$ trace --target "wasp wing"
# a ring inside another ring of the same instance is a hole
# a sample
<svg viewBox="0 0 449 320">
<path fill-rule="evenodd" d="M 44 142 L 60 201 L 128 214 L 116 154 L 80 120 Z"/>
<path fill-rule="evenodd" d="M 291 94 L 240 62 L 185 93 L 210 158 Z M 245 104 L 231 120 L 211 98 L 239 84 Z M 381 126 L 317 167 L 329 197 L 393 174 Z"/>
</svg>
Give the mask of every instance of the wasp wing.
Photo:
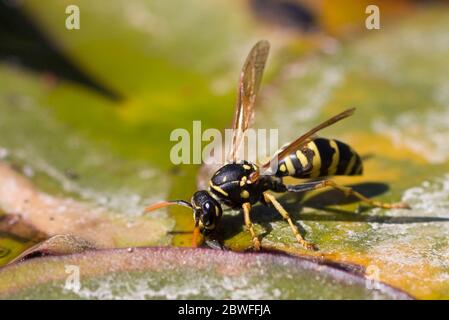
<svg viewBox="0 0 449 320">
<path fill-rule="evenodd" d="M 335 123 L 350 116 L 355 112 L 355 108 L 351 108 L 346 110 L 327 120 L 316 126 L 295 140 L 285 147 L 275 153 L 272 158 L 261 166 L 264 170 L 270 169 L 270 165 L 276 157 L 279 160 L 284 158 L 293 152 L 303 147 L 313 139 L 314 135 L 319 131 L 334 124 Z"/>
<path fill-rule="evenodd" d="M 257 42 L 251 50 L 243 66 L 240 76 L 238 86 L 236 109 L 233 122 L 232 146 L 229 152 L 228 159 L 229 162 L 236 162 L 240 147 L 243 141 L 244 135 L 250 125 L 253 118 L 256 98 L 260 85 L 265 65 L 268 55 L 270 46 L 268 41 L 264 40 Z"/>
</svg>

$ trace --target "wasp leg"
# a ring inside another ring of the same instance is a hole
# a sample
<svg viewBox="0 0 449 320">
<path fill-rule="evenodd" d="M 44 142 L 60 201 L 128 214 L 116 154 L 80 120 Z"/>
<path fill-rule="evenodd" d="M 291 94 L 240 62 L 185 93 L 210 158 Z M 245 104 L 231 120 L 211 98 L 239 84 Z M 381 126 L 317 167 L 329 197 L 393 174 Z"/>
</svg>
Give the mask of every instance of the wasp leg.
<svg viewBox="0 0 449 320">
<path fill-rule="evenodd" d="M 331 187 L 342 192 L 347 196 L 354 196 L 360 200 L 372 206 L 377 207 L 389 209 L 396 208 L 410 209 L 409 205 L 405 203 L 387 203 L 373 200 L 368 198 L 356 191 L 349 187 L 338 185 L 334 181 L 330 180 L 323 180 L 319 181 L 311 182 L 292 186 L 287 186 L 287 190 L 293 192 L 302 192 L 314 190 L 327 187 Z"/>
<path fill-rule="evenodd" d="M 271 202 L 275 208 L 282 216 L 285 220 L 287 220 L 291 228 L 293 233 L 300 244 L 307 249 L 311 250 L 315 250 L 317 249 L 315 245 L 311 243 L 306 241 L 301 235 L 299 232 L 298 228 L 296 226 L 293 222 L 288 213 L 281 205 L 276 199 L 275 197 L 267 192 L 263 193 L 266 204 Z"/>
<path fill-rule="evenodd" d="M 244 215 L 244 219 L 247 230 L 250 232 L 252 238 L 253 244 L 255 250 L 260 250 L 260 245 L 261 247 L 260 241 L 257 236 L 253 228 L 253 225 L 250 218 L 250 213 L 251 207 L 250 203 L 244 203 L 242 206 Z"/>
</svg>

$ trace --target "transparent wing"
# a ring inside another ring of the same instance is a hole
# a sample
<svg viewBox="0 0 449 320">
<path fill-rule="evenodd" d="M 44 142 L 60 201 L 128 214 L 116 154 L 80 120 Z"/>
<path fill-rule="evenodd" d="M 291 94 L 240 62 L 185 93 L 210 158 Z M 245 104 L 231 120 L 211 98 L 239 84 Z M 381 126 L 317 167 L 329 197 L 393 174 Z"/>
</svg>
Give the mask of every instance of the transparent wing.
<svg viewBox="0 0 449 320">
<path fill-rule="evenodd" d="M 267 162 L 262 165 L 262 168 L 266 170 L 270 168 L 270 165 L 273 161 L 276 156 L 279 161 L 284 158 L 291 153 L 305 146 L 314 136 L 317 132 L 323 129 L 332 125 L 337 122 L 350 116 L 355 112 L 355 108 L 351 108 L 346 110 L 327 120 L 316 126 L 295 140 L 285 147 L 275 153 L 271 159 Z"/>
<path fill-rule="evenodd" d="M 236 109 L 233 122 L 233 131 L 231 148 L 227 160 L 230 162 L 236 162 L 239 150 L 242 143 L 245 132 L 249 127 L 253 118 L 256 98 L 260 85 L 265 65 L 268 55 L 270 46 L 268 41 L 264 40 L 257 42 L 251 50 L 243 66 L 240 76 L 238 87 Z"/>
</svg>

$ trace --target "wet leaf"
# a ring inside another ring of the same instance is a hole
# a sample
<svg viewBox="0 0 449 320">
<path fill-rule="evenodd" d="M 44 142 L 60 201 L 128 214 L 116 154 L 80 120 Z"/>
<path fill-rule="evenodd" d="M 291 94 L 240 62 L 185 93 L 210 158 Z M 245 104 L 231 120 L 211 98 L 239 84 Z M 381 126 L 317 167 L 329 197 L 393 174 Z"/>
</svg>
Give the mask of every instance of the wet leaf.
<svg viewBox="0 0 449 320">
<path fill-rule="evenodd" d="M 45 235 L 70 234 L 84 238 L 99 247 L 106 247 L 129 246 L 160 241 L 165 235 L 164 220 L 155 218 L 149 220 L 139 217 L 133 219 L 113 214 L 100 207 L 96 208 L 69 198 L 58 198 L 35 189 L 31 183 L 4 164 L 0 164 L 0 204 L 5 211 L 19 214 L 23 220 Z"/>
<path fill-rule="evenodd" d="M 214 250 L 179 248 L 136 248 L 132 250 L 121 249 L 89 251 L 69 256 L 37 258 L 0 269 L 0 294 L 1 298 L 24 299 L 62 299 L 213 299 L 409 299 L 410 297 L 402 292 L 376 282 L 369 282 L 363 278 L 333 268 L 297 258 L 267 254 L 241 254 Z M 79 268 L 80 280 L 79 291 L 66 286 L 67 266 Z"/>
<path fill-rule="evenodd" d="M 280 195 L 281 202 L 301 226 L 307 239 L 317 244 L 321 251 L 313 254 L 302 249 L 295 241 L 288 226 L 273 210 L 258 206 L 254 208 L 253 221 L 266 249 L 361 265 L 367 273 L 418 298 L 449 298 L 447 257 L 448 247 L 448 165 L 447 130 L 449 97 L 447 84 L 448 28 L 449 15 L 446 6 L 429 9 L 377 31 L 366 31 L 359 39 L 340 43 L 336 39 L 311 36 L 306 38 L 277 29 L 270 31 L 239 2 L 176 1 L 176 6 L 165 1 L 110 1 L 107 6 L 90 1 L 46 1 L 25 1 L 25 8 L 51 41 L 84 71 L 103 85 L 119 93 L 120 100 L 105 96 L 85 84 L 67 81 L 56 74 L 35 74 L 13 64 L 1 63 L 0 71 L 0 209 L 10 216 L 17 216 L 37 234 L 46 236 L 68 233 L 84 238 L 99 247 L 119 247 L 173 244 L 177 246 L 190 245 L 191 213 L 183 207 L 143 217 L 142 207 L 159 199 L 189 199 L 195 188 L 197 167 L 191 165 L 175 166 L 169 160 L 169 133 L 176 128 L 191 128 L 193 120 L 201 119 L 203 128 L 226 128 L 231 122 L 237 76 L 245 55 L 252 44 L 263 37 L 270 40 L 274 49 L 269 61 L 256 116 L 256 128 L 280 128 L 280 142 L 291 140 L 316 123 L 350 106 L 358 108 L 355 116 L 322 133 L 348 142 L 365 157 L 365 176 L 358 178 L 340 178 L 336 181 L 354 186 L 359 192 L 387 201 L 407 200 L 414 206 L 411 211 L 369 209 L 330 190 L 303 195 Z M 250 237 L 243 229 L 242 217 L 235 212 L 227 212 L 220 231 L 228 248 L 242 252 L 250 247 Z M 37 267 L 42 263 L 75 262 L 70 256 L 33 260 L 3 269 L 25 271 L 19 282 L 0 281 L 8 293 L 39 278 L 29 266 Z M 36 242 L 33 235 L 19 242 L 11 233 L 2 233 L 0 239 L 0 264 L 5 263 Z M 25 297 L 56 297 L 62 290 L 64 269 L 60 266 L 56 289 L 47 277 L 39 290 L 22 292 Z M 66 4 L 79 4 L 82 14 L 81 30 L 75 31 L 64 29 Z M 115 285 L 102 280 L 88 288 L 83 297 L 103 297 Z M 173 297 L 173 291 L 157 292 L 141 278 L 135 282 L 127 274 L 120 283 L 143 284 L 150 297 Z M 194 281 L 188 280 L 183 296 L 189 296 Z M 303 296 L 302 287 L 294 287 L 292 296 Z M 258 287 L 252 294 L 265 295 L 264 287 Z M 340 287 L 334 291 L 336 297 L 348 292 Z M 193 296 L 208 296 L 201 288 Z M 109 270 L 106 261 L 97 270 Z M 222 278 L 210 279 L 220 287 Z M 309 291 L 315 297 L 322 296 L 322 292 Z"/>
<path fill-rule="evenodd" d="M 363 194 L 385 201 L 404 201 L 410 203 L 412 210 L 385 210 L 369 208 L 351 198 L 346 198 L 337 191 L 326 190 L 304 194 L 278 195 L 281 202 L 301 227 L 306 239 L 315 243 L 321 249 L 315 253 L 305 250 L 297 243 L 288 225 L 274 210 L 259 206 L 254 208 L 253 219 L 265 249 L 275 249 L 301 256 L 317 256 L 336 261 L 354 263 L 364 266 L 368 270 L 375 270 L 379 279 L 421 298 L 449 298 L 449 289 L 447 255 L 449 248 L 448 180 L 449 160 L 447 151 L 449 98 L 447 84 L 449 41 L 447 31 L 449 13 L 447 9 L 418 14 L 383 32 L 372 34 L 351 44 L 345 44 L 334 54 L 285 66 L 285 70 L 268 87 L 262 88 L 266 93 L 255 119 L 257 127 L 279 127 L 281 141 L 289 141 L 314 124 L 350 106 L 356 106 L 357 110 L 354 116 L 324 131 L 323 136 L 340 139 L 351 144 L 365 159 L 365 168 L 363 177 L 335 178 L 337 182 L 352 186 Z M 243 217 L 231 212 L 225 217 L 223 230 L 226 247 L 243 251 L 251 245 L 251 239 L 243 227 Z M 301 181 L 290 179 L 287 183 L 297 183 Z"/>
<path fill-rule="evenodd" d="M 248 20 L 245 11 L 235 9 L 238 5 L 220 2 L 223 9 L 197 1 L 187 4 L 181 1 L 177 4 L 192 12 L 189 19 L 173 19 L 172 4 L 150 1 L 137 1 L 130 4 L 124 0 L 107 4 L 108 11 L 89 1 L 48 1 L 44 4 L 27 0 L 23 5 L 27 13 L 55 47 L 59 49 L 85 73 L 120 94 L 121 99 L 113 99 L 98 92 L 87 84 L 68 81 L 58 74 L 34 74 L 12 63 L 1 63 L 0 68 L 0 156 L 1 182 L 0 207 L 8 214 L 22 215 L 25 221 L 48 236 L 63 233 L 76 234 L 102 247 L 168 244 L 172 238 L 171 230 L 175 221 L 162 213 L 142 217 L 144 205 L 180 192 L 183 196 L 194 189 L 194 184 L 188 184 L 196 170 L 191 166 L 175 171 L 169 161 L 169 133 L 177 127 L 191 128 L 193 118 L 203 119 L 206 126 L 222 127 L 227 121 L 227 109 L 231 110 L 235 75 L 228 67 L 239 64 L 240 51 L 246 51 L 251 38 L 258 38 L 255 21 Z M 69 4 L 77 4 L 82 12 L 83 25 L 79 31 L 69 32 L 65 27 L 65 7 Z M 215 31 L 200 37 L 185 38 L 195 29 L 202 29 L 206 18 L 215 23 Z M 9 259 L 36 242 L 31 242 L 17 250 L 12 250 L 10 237 L 3 242 Z M 178 244 L 191 243 L 181 234 Z M 237 34 L 241 38 L 239 47 L 235 46 Z M 158 32 L 152 32 L 151 23 L 158 28 Z M 236 31 L 240 29 L 248 30 L 245 34 Z M 174 180 L 180 186 L 176 192 Z M 209 50 L 203 50 L 206 42 Z"/>
<path fill-rule="evenodd" d="M 21 216 L 10 214 L 8 215 L 0 213 L 0 266 L 5 264 L 26 249 L 41 241 L 45 240 L 47 237 L 46 233 L 41 232 L 23 220 Z"/>
</svg>

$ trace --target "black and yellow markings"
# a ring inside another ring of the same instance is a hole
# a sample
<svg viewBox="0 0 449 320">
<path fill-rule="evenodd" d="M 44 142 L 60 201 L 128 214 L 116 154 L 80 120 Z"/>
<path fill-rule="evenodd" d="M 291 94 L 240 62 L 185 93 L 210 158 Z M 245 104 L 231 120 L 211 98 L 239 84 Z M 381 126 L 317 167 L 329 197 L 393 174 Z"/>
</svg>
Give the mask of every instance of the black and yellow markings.
<svg viewBox="0 0 449 320">
<path fill-rule="evenodd" d="M 243 176 L 240 181 L 239 184 L 241 187 L 245 186 L 247 184 L 248 180 L 247 176 Z"/>
<path fill-rule="evenodd" d="M 328 172 L 327 171 L 327 167 L 329 166 L 329 153 L 331 149 L 326 149 L 331 146 L 321 139 L 316 139 L 308 143 L 307 147 L 313 151 L 314 155 L 312 163 L 312 170 L 309 176 L 311 178 L 315 178 L 321 176 L 324 171 Z"/>
<path fill-rule="evenodd" d="M 284 159 L 284 163 L 287 169 L 288 175 L 295 175 L 296 171 L 296 169 L 293 163 L 291 155 Z"/>
<path fill-rule="evenodd" d="M 282 173 L 286 173 L 287 172 L 287 168 L 285 164 L 286 163 L 281 163 L 280 167 L 279 165 L 279 169 Z"/>
<path fill-rule="evenodd" d="M 147 207 L 145 213 L 171 205 L 180 205 L 194 210 L 194 228 L 192 240 L 193 246 L 197 246 L 200 233 L 203 229 L 215 229 L 223 212 L 222 204 L 234 209 L 240 208 L 243 210 L 244 222 L 251 235 L 253 246 L 256 250 L 260 249 L 261 243 L 255 232 L 250 215 L 252 205 L 261 202 L 265 205 L 272 204 L 275 208 L 289 224 L 298 242 L 308 249 L 316 248 L 304 239 L 287 212 L 269 191 L 277 193 L 294 192 L 304 192 L 327 187 L 331 187 L 350 195 L 354 195 L 361 200 L 374 206 L 385 208 L 407 208 L 407 204 L 388 204 L 372 200 L 347 187 L 340 186 L 328 179 L 316 179 L 294 185 L 284 184 L 282 177 L 289 176 L 296 178 L 317 178 L 330 175 L 352 175 L 361 173 L 363 169 L 361 158 L 347 145 L 336 140 L 316 138 L 315 134 L 319 131 L 330 126 L 354 113 L 355 108 L 348 109 L 330 118 L 309 130 L 293 141 L 285 145 L 271 156 L 269 161 L 262 163 L 260 173 L 258 167 L 253 163 L 239 158 L 241 142 L 250 126 L 250 121 L 254 114 L 255 99 L 261 82 L 263 72 L 269 49 L 269 43 L 265 41 L 260 41 L 253 47 L 241 71 L 238 88 L 236 115 L 233 125 L 233 141 L 228 158 L 229 162 L 216 171 L 209 182 L 209 189 L 196 191 L 189 202 L 183 200 L 163 201 Z M 274 160 L 278 160 L 277 168 L 272 167 Z"/>
<path fill-rule="evenodd" d="M 279 165 L 278 170 L 281 176 L 285 176 L 302 177 L 306 174 L 309 174 L 313 167 L 312 161 L 313 163 L 314 152 L 309 148 L 307 147 L 302 150 L 298 150 L 280 161 Z"/>
<path fill-rule="evenodd" d="M 308 158 L 304 153 L 304 151 L 298 150 L 297 150 L 295 155 L 301 165 L 302 171 L 306 171 L 311 169 L 312 165 L 310 160 Z M 310 150 L 309 148 L 308 150 Z"/>
<path fill-rule="evenodd" d="M 336 141 L 338 149 L 340 154 L 339 159 L 340 157 L 337 167 L 336 175 L 348 175 L 350 172 L 356 160 L 352 148 L 342 142 Z"/>
<path fill-rule="evenodd" d="M 228 193 L 226 192 L 220 187 L 213 184 L 212 181 L 209 181 L 209 184 L 212 189 L 218 192 L 227 197 L 228 195 Z"/>
<path fill-rule="evenodd" d="M 319 138 L 319 139 L 314 140 L 320 153 L 322 161 L 321 160 L 320 176 L 343 175 L 354 175 L 361 174 L 363 169 L 361 158 L 350 146 L 337 140 Z"/>
<path fill-rule="evenodd" d="M 215 191 L 226 197 L 229 197 L 229 194 L 219 186 L 215 185 L 210 179 L 209 184 L 210 188 Z M 233 184 L 237 184 L 241 187 L 243 187 L 247 184 L 251 183 L 247 176 L 243 176 L 240 181 L 228 181 Z M 250 197 L 250 193 L 246 190 L 242 190 L 240 193 L 240 197 L 244 199 L 248 199 Z M 223 179 L 223 182 L 227 181 L 226 180 L 226 175 Z"/>
<path fill-rule="evenodd" d="M 246 199 L 250 197 L 250 195 L 248 191 L 246 190 L 242 190 L 240 194 L 241 198 L 242 198 Z"/>
<path fill-rule="evenodd" d="M 350 174 L 351 175 L 359 175 L 363 173 L 363 166 L 362 161 L 359 155 L 355 154 L 356 159 L 355 164 Z"/>
<path fill-rule="evenodd" d="M 328 169 L 328 174 L 329 176 L 334 175 L 336 174 L 338 165 L 340 160 L 340 153 L 339 148 L 336 141 L 334 140 L 329 140 L 330 147 L 334 150 L 334 152 L 332 158 L 331 164 Z"/>
<path fill-rule="evenodd" d="M 298 150 L 280 161 L 278 172 L 283 176 L 289 176 L 301 178 L 313 178 L 336 175 L 354 175 L 361 174 L 363 170 L 363 166 L 360 156 L 349 146 L 337 140 L 321 138 L 317 138 L 308 143 L 302 150 Z"/>
<path fill-rule="evenodd" d="M 336 175 L 354 175 L 362 173 L 362 162 L 360 157 L 351 147 L 346 144 L 339 141 L 335 140 L 340 154 L 339 158 L 339 163 L 337 167 Z"/>
</svg>

